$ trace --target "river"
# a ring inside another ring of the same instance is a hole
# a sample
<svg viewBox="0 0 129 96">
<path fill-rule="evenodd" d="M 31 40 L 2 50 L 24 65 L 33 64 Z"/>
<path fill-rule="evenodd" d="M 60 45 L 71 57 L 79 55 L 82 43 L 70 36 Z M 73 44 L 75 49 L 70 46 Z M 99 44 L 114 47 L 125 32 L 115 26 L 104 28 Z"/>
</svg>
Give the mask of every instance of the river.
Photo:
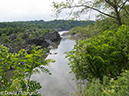
<svg viewBox="0 0 129 96">
<path fill-rule="evenodd" d="M 52 74 L 53 75 L 49 75 L 41 72 L 40 74 L 36 73 L 38 74 L 33 74 L 31 78 L 32 79 L 38 81 L 41 85 L 42 87 L 40 91 L 38 92 L 40 92 L 42 96 L 69 96 L 72 94 L 70 93 L 75 93 L 76 86 L 76 82 L 71 79 L 75 76 L 73 74 L 69 74 L 70 69 L 68 63 L 69 62 L 67 58 L 65 58 L 66 54 L 64 54 L 64 52 L 68 52 L 69 51 L 73 48 L 75 44 L 75 40 L 72 40 L 66 37 L 67 38 L 63 37 L 62 38 L 62 39 L 57 48 L 55 49 L 51 49 L 50 52 L 51 54 L 48 55 L 46 59 L 53 59 L 57 61 L 54 63 L 50 63 L 50 67 L 47 67 L 50 71 Z M 63 31 L 59 32 L 60 35 L 66 32 L 69 32 L 67 31 Z"/>
</svg>

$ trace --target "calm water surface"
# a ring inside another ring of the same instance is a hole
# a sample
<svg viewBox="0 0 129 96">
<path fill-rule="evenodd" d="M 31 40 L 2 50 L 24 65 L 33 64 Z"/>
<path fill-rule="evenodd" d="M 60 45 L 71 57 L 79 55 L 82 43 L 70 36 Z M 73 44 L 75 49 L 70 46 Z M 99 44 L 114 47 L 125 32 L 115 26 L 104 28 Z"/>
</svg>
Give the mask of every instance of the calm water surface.
<svg viewBox="0 0 129 96">
<path fill-rule="evenodd" d="M 47 56 L 46 60 L 47 59 L 53 59 L 57 61 L 54 63 L 50 63 L 50 67 L 47 67 L 50 71 L 52 74 L 52 75 L 45 74 L 41 72 L 40 74 L 36 74 L 32 75 L 32 78 L 30 78 L 37 81 L 41 83 L 42 89 L 40 91 L 42 95 L 43 96 L 70 96 L 71 93 L 75 93 L 74 87 L 76 90 L 76 82 L 71 79 L 75 76 L 73 74 L 69 74 L 70 69 L 68 65 L 68 61 L 69 62 L 67 58 L 65 58 L 66 55 L 62 53 L 70 51 L 74 46 L 75 42 L 74 40 L 70 40 L 69 38 L 63 38 L 58 46 L 58 48 L 56 49 L 51 49 L 50 52 L 51 54 Z M 58 32 L 61 34 L 67 31 L 62 31 L 64 32 Z M 56 53 L 58 54 L 55 54 Z"/>
</svg>

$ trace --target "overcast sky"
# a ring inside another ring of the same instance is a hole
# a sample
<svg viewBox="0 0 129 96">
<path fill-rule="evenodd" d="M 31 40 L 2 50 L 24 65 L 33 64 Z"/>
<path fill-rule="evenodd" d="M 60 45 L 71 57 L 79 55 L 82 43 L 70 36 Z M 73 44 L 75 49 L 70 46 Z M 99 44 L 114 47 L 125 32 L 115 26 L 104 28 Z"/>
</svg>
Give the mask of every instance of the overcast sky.
<svg viewBox="0 0 129 96">
<path fill-rule="evenodd" d="M 62 0 L 0 0 L 0 22 L 17 21 L 22 21 L 37 20 L 42 20 L 40 19 L 47 21 L 54 20 L 55 18 L 50 16 L 52 13 L 52 6 L 51 8 L 50 4 L 51 6 L 53 1 L 59 2 Z M 64 18 L 64 20 L 66 16 L 65 15 L 61 15 L 60 18 Z"/>
</svg>

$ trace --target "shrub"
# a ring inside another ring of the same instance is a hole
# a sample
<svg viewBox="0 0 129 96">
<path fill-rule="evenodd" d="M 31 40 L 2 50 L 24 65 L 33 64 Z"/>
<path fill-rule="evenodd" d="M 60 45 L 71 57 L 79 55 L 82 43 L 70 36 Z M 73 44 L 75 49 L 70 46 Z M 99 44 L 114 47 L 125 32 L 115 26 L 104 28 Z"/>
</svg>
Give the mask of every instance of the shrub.
<svg viewBox="0 0 129 96">
<path fill-rule="evenodd" d="M 129 57 L 128 59 L 129 53 L 129 26 L 123 25 L 120 28 L 109 31 L 108 30 L 103 32 L 101 35 L 94 36 L 93 38 L 89 38 L 88 40 L 81 40 L 77 42 L 73 49 L 69 53 L 68 52 L 66 57 L 70 58 L 69 59 L 69 64 L 73 73 L 74 73 L 77 79 L 82 79 L 82 80 L 86 79 L 89 81 L 90 81 L 94 78 L 100 79 L 101 83 L 103 83 L 103 77 L 106 76 L 109 78 L 112 78 L 117 79 L 117 76 L 119 76 L 121 72 L 122 72 L 129 69 Z"/>
<path fill-rule="evenodd" d="M 120 75 L 122 76 L 119 76 L 117 80 L 114 80 L 112 77 L 109 81 L 108 77 L 104 76 L 103 80 L 103 84 L 101 84 L 99 79 L 94 79 L 86 85 L 86 87 L 82 90 L 81 90 L 82 92 L 75 93 L 79 96 L 129 96 L 129 91 L 128 93 L 129 87 L 129 71 L 127 70 Z"/>
<path fill-rule="evenodd" d="M 54 60 L 48 59 L 47 60 L 43 59 L 44 54 L 45 56 L 46 50 L 40 49 L 40 47 L 34 47 L 32 51 L 31 50 L 31 54 L 27 54 L 24 49 L 22 49 L 18 52 L 20 53 L 9 53 L 9 49 L 4 46 L 0 45 L 0 87 L 0 95 L 5 96 L 31 96 L 29 95 L 39 96 L 38 90 L 41 88 L 40 83 L 37 82 L 30 79 L 32 74 L 36 72 L 40 72 L 39 69 L 43 72 L 46 73 L 51 74 L 48 69 L 47 69 L 43 66 L 47 66 L 49 62 L 54 62 Z M 6 74 L 11 68 L 16 69 L 13 72 L 14 75 L 13 75 L 11 79 L 6 78 Z M 37 67 L 39 68 L 37 69 L 33 69 Z"/>
</svg>

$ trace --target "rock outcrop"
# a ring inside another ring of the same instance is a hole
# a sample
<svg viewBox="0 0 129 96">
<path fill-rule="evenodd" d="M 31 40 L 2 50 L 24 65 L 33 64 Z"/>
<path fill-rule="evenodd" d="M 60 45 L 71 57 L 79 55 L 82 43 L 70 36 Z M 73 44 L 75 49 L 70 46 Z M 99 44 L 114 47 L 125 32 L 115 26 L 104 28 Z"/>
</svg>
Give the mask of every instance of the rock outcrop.
<svg viewBox="0 0 129 96">
<path fill-rule="evenodd" d="M 48 44 L 47 41 L 43 38 L 45 37 L 35 37 L 37 38 L 28 39 L 26 40 L 27 44 L 33 45 L 33 44 L 37 46 L 43 46 L 41 47 L 45 48 L 49 46 L 49 42 Z"/>
<path fill-rule="evenodd" d="M 56 31 L 52 32 L 50 32 L 44 35 L 44 38 L 47 39 L 48 39 L 53 42 L 61 40 L 61 38 L 58 32 Z"/>
<path fill-rule="evenodd" d="M 20 44 L 18 40 L 17 42 L 17 38 L 18 34 L 16 35 L 17 34 L 12 34 L 9 36 L 8 37 L 9 40 L 11 40 L 12 46 L 7 45 L 9 44 L 3 44 L 2 42 L 2 38 L 0 43 L 9 48 L 9 52 L 13 53 L 16 52 L 17 52 L 21 49 L 25 49 L 27 53 L 29 53 L 30 54 L 32 49 L 31 46 L 32 45 L 41 46 L 43 48 L 50 48 L 47 46 L 53 46 L 57 43 L 54 43 L 61 40 L 61 38 L 58 32 L 56 31 L 52 31 L 54 32 L 50 32 L 44 35 L 45 36 L 31 38 L 31 39 L 28 38 L 30 34 L 29 33 L 25 33 L 21 35 L 21 37 L 23 41 L 20 41 Z"/>
</svg>

